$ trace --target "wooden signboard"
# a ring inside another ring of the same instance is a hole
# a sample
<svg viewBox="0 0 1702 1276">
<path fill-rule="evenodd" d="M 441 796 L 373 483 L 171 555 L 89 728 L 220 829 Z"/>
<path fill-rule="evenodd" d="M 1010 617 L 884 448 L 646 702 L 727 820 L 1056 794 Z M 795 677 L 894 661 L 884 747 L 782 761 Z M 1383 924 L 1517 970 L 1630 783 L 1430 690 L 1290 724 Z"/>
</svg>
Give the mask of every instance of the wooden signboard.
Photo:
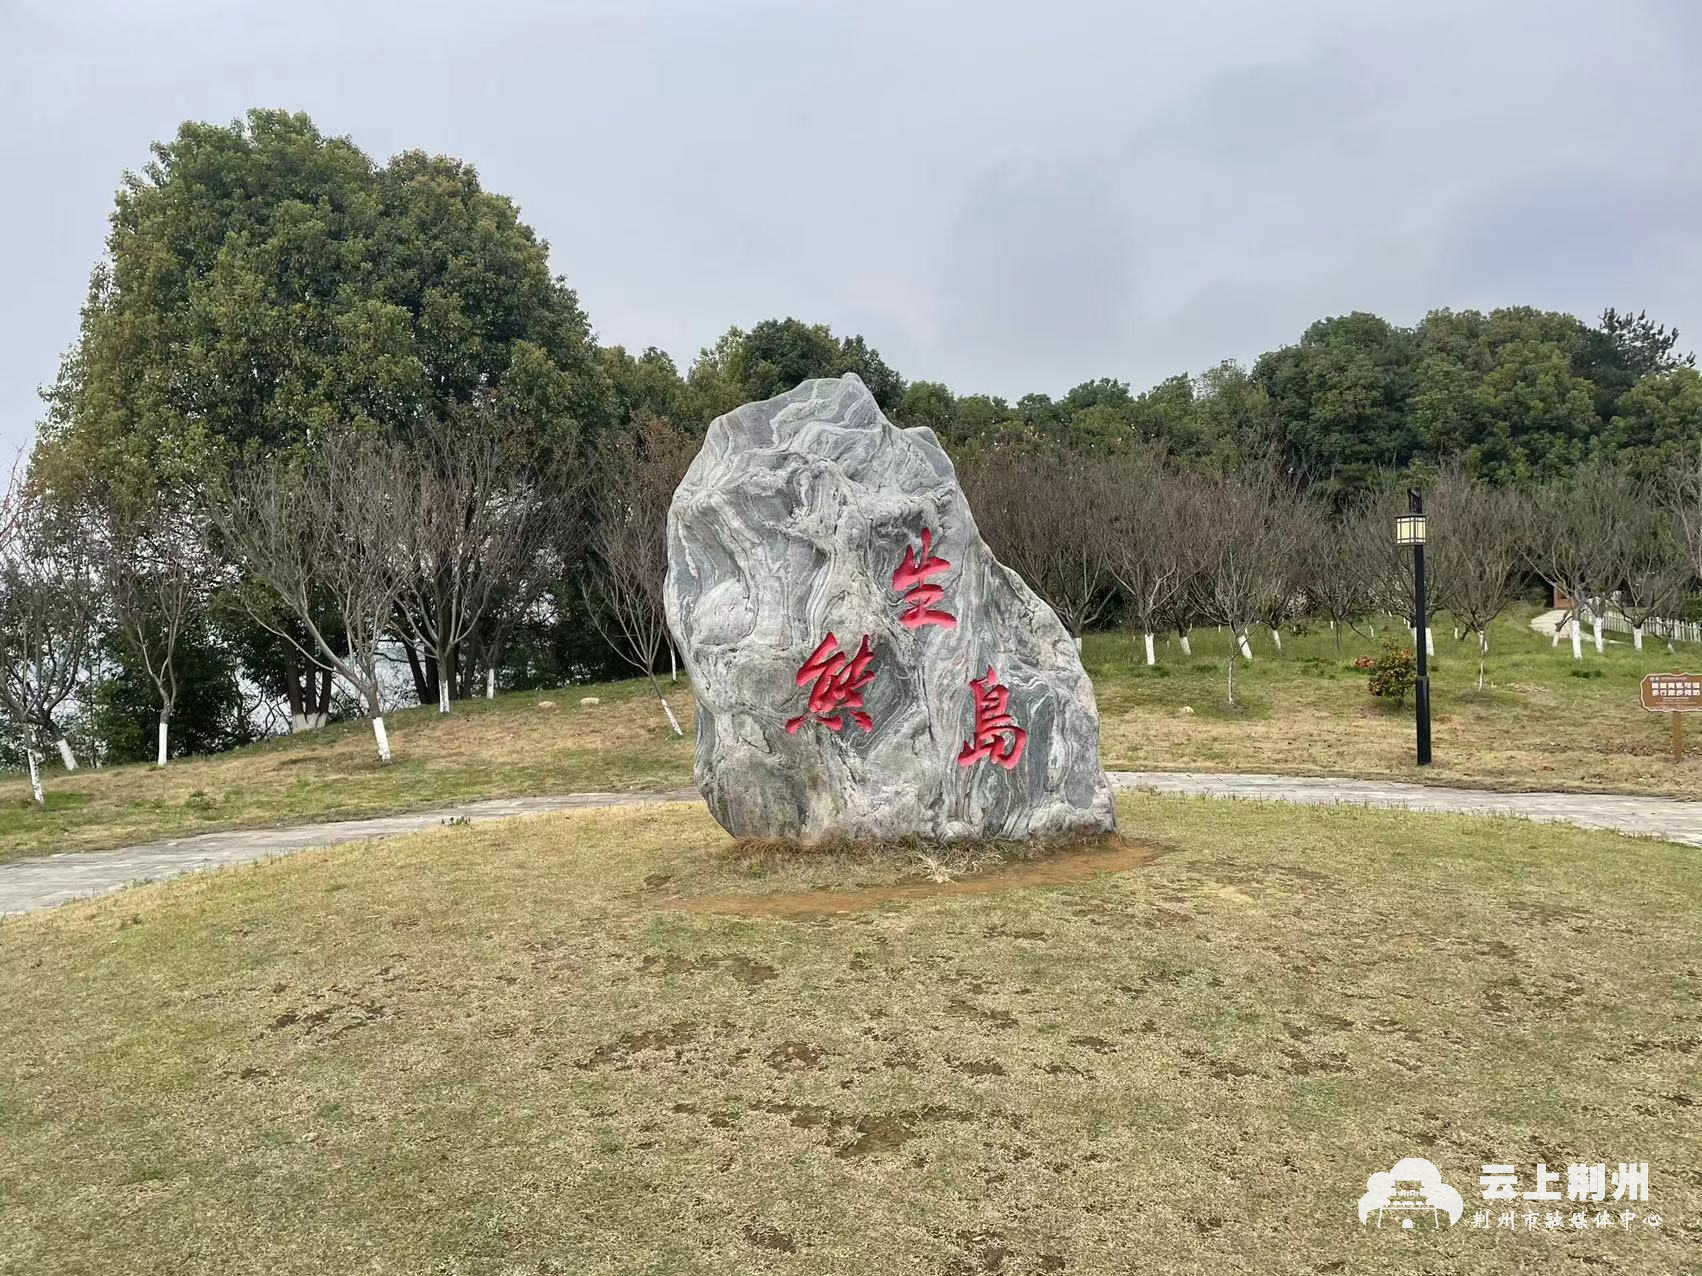
<svg viewBox="0 0 1702 1276">
<path fill-rule="evenodd" d="M 1683 759 L 1683 739 L 1682 714 L 1689 712 L 1702 712 L 1702 674 L 1674 673 L 1648 673 L 1641 682 L 1640 696 L 1642 707 L 1652 712 L 1667 712 L 1671 714 L 1674 755 L 1675 759 Z"/>
</svg>

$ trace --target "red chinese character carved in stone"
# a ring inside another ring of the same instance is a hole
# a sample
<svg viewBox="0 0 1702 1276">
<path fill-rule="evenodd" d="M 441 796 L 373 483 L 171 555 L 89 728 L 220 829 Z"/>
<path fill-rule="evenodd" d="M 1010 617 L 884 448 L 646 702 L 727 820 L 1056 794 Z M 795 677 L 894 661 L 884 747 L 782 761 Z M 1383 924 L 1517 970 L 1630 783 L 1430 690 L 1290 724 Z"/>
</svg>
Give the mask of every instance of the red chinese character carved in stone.
<svg viewBox="0 0 1702 1276">
<path fill-rule="evenodd" d="M 984 676 L 969 683 L 975 692 L 975 722 L 972 739 L 964 743 L 957 760 L 960 766 L 967 766 L 984 759 L 990 759 L 1009 770 L 1016 766 L 1025 748 L 1027 732 L 1016 725 L 1009 711 L 1009 689 L 998 682 L 995 670 L 990 665 Z"/>
<path fill-rule="evenodd" d="M 924 527 L 921 533 L 922 552 L 919 559 L 913 546 L 907 546 L 902 562 L 892 576 L 892 587 L 904 593 L 907 607 L 899 622 L 911 630 L 932 624 L 953 629 L 958 623 L 951 613 L 930 606 L 942 598 L 945 592 L 942 586 L 928 582 L 928 578 L 948 570 L 952 564 L 947 560 L 931 555 L 931 529 Z"/>
<path fill-rule="evenodd" d="M 849 660 L 840 650 L 836 636 L 830 631 L 795 676 L 796 686 L 803 687 L 813 682 L 806 713 L 788 720 L 784 727 L 789 734 L 794 733 L 812 717 L 831 731 L 841 731 L 846 710 L 852 721 L 866 732 L 872 730 L 872 718 L 864 711 L 861 690 L 875 676 L 869 668 L 875 656 L 865 634 L 856 655 Z"/>
</svg>

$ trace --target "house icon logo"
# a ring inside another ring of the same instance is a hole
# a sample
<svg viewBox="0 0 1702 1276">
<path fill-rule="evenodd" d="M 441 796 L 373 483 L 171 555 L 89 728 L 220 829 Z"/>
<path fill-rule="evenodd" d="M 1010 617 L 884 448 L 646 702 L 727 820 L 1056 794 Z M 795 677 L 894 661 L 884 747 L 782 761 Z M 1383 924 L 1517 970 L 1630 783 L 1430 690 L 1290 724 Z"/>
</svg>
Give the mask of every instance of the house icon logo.
<svg viewBox="0 0 1702 1276">
<path fill-rule="evenodd" d="M 1373 1173 L 1367 1180 L 1367 1190 L 1359 1200 L 1358 1213 L 1362 1224 L 1370 1223 L 1374 1215 L 1376 1227 L 1382 1227 L 1386 1220 L 1408 1230 L 1426 1221 L 1432 1227 L 1440 1227 L 1444 1215 L 1451 1227 L 1464 1209 L 1462 1199 L 1455 1190 L 1443 1182 L 1436 1166 L 1425 1158 L 1409 1157 L 1398 1161 L 1386 1172 Z"/>
</svg>

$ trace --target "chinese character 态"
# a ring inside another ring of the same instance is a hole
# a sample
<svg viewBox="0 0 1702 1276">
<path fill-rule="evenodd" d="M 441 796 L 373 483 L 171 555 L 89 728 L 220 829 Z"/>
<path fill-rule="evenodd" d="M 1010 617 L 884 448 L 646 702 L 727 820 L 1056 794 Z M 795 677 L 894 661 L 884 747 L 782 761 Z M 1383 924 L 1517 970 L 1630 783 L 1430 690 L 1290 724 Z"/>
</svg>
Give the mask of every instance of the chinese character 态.
<svg viewBox="0 0 1702 1276">
<path fill-rule="evenodd" d="M 786 721 L 785 729 L 791 735 L 812 718 L 835 733 L 843 728 L 845 710 L 852 721 L 866 732 L 872 730 L 872 718 L 863 709 L 864 701 L 860 689 L 875 677 L 869 667 L 874 659 L 867 634 L 863 638 L 857 653 L 850 660 L 840 651 L 837 637 L 830 631 L 798 672 L 795 680 L 798 687 L 813 683 L 805 713 Z"/>
<path fill-rule="evenodd" d="M 1009 712 L 1009 689 L 997 682 L 997 672 L 990 665 L 982 678 L 971 680 L 970 686 L 975 690 L 975 721 L 971 740 L 964 743 L 957 760 L 960 766 L 967 766 L 984 759 L 991 759 L 1008 770 L 1014 768 L 1022 755 L 1027 737 L 1027 732 L 1017 725 Z"/>
<path fill-rule="evenodd" d="M 892 576 L 892 587 L 904 594 L 907 606 L 900 619 L 901 625 L 913 629 L 931 625 L 954 629 L 958 622 L 953 614 L 930 606 L 942 598 L 945 592 L 942 586 L 928 582 L 928 578 L 948 570 L 951 565 L 949 561 L 931 554 L 931 529 L 924 527 L 921 532 L 922 553 L 918 559 L 913 546 L 906 546 L 903 560 Z"/>
<path fill-rule="evenodd" d="M 1513 1166 L 1501 1164 L 1483 1164 L 1480 1182 L 1484 1189 L 1482 1196 L 1486 1201 L 1499 1199 L 1510 1200 L 1516 1198 L 1517 1176 Z"/>
</svg>

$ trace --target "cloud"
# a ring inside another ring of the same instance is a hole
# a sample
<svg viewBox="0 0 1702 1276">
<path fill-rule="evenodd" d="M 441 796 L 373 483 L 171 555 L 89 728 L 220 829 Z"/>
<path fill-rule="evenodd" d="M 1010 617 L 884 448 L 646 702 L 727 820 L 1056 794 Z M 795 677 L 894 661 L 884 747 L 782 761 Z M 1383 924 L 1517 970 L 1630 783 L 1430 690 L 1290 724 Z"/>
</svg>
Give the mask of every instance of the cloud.
<svg viewBox="0 0 1702 1276">
<path fill-rule="evenodd" d="M 1041 22 L 1014 0 L 831 3 L 514 0 L 501 23 L 472 28 L 449 0 L 346 6 L 315 0 L 261 10 L 194 1 L 94 8 L 33 1 L 0 5 L 0 92 L 8 108 L 0 164 L 23 197 L 0 205 L 0 433 L 20 443 L 42 411 L 34 393 L 71 339 L 118 178 L 185 119 L 229 120 L 254 104 L 298 108 L 381 159 L 410 146 L 461 155 L 523 209 L 608 343 L 664 346 L 683 365 L 729 326 L 787 314 L 864 334 L 903 375 L 1011 397 L 1109 375 L 1136 385 L 1291 342 L 1313 318 L 1359 307 L 1410 323 L 1434 306 L 1532 303 L 1593 315 L 1606 305 L 1642 308 L 1687 332 L 1702 330 L 1702 229 L 1690 223 L 1702 178 L 1702 82 L 1693 73 L 1694 5 L 1624 6 L 1565 0 L 1370 6 L 1350 0 L 1173 7 L 1054 4 Z"/>
</svg>

